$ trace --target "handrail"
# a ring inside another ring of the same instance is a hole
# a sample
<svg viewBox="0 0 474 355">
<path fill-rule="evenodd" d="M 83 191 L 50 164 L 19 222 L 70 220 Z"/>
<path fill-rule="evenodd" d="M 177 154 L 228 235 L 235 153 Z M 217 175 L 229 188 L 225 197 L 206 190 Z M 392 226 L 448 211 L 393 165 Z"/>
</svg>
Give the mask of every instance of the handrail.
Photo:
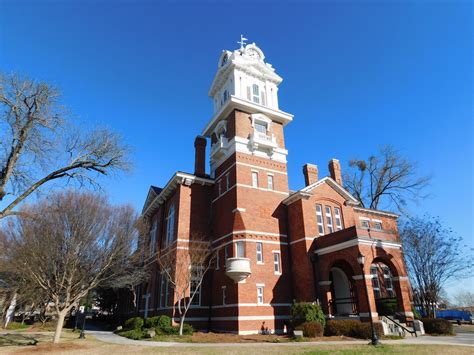
<svg viewBox="0 0 474 355">
<path fill-rule="evenodd" d="M 386 319 L 387 318 L 398 326 L 402 328 L 405 331 L 413 335 L 414 333 L 415 335 L 416 338 L 417 336 L 416 329 L 410 330 L 398 322 L 394 319 L 389 316 L 385 315 Z"/>
</svg>

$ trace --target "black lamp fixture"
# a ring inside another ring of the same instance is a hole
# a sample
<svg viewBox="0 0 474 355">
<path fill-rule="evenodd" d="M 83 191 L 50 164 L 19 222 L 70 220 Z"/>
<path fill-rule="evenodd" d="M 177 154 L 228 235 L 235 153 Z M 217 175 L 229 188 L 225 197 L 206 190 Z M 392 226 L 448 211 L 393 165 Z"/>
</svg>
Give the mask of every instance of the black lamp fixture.
<svg viewBox="0 0 474 355">
<path fill-rule="evenodd" d="M 360 251 L 356 259 L 361 267 L 362 273 L 362 279 L 364 283 L 366 294 L 366 299 L 368 307 L 370 323 L 371 327 L 371 345 L 381 345 L 376 333 L 372 315 L 368 290 L 365 279 L 365 257 Z"/>
</svg>

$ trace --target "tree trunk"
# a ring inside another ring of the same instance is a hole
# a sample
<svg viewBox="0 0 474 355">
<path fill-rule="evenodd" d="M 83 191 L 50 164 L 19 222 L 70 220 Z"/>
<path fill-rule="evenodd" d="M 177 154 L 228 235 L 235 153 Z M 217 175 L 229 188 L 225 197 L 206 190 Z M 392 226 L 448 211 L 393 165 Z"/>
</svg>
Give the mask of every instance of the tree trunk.
<svg viewBox="0 0 474 355">
<path fill-rule="evenodd" d="M 63 310 L 58 313 L 58 318 L 55 332 L 54 334 L 53 343 L 59 343 L 60 338 L 64 322 L 65 317 L 67 313 L 67 310 Z"/>
<path fill-rule="evenodd" d="M 183 334 L 183 330 L 184 322 L 185 318 L 184 315 L 180 317 L 180 321 L 179 334 L 181 337 Z"/>
</svg>

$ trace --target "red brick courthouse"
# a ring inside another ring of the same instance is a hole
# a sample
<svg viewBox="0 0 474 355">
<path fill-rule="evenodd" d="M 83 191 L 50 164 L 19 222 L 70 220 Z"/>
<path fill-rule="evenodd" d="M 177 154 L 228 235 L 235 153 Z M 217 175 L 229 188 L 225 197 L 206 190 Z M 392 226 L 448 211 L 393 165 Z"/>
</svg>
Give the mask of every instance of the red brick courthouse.
<svg viewBox="0 0 474 355">
<path fill-rule="evenodd" d="M 223 51 L 219 59 L 217 71 L 209 92 L 214 104 L 214 113 L 195 142 L 195 173 L 176 172 L 163 189 L 151 186 L 141 214 L 150 222 L 151 230 L 146 239 L 148 253 L 146 257 L 153 270 L 149 281 L 140 286 L 136 311 L 145 316 L 172 313 L 173 293 L 165 278 L 161 276 L 153 256 L 159 248 L 174 253 L 188 249 L 190 235 L 197 233 L 206 234 L 218 252 L 217 266 L 207 274 L 186 319 L 197 328 L 246 334 L 259 332 L 263 322 L 273 331 L 280 332 L 289 318 L 290 305 L 294 301 L 319 302 L 328 317 L 353 318 L 367 320 L 371 316 L 379 321 L 380 301 L 390 299 L 397 304 L 398 318 L 411 318 L 410 288 L 397 229 L 397 214 L 362 208 L 354 197 L 342 186 L 340 162 L 334 158 L 329 161 L 330 176 L 320 177 L 317 165 L 307 164 L 303 167 L 305 187 L 295 192 L 288 189 L 287 161 L 288 151 L 285 146 L 284 131 L 294 116 L 281 110 L 278 103 L 278 87 L 282 79 L 265 59 L 263 52 L 253 43 L 234 51 Z M 360 252 L 365 256 L 365 275 L 357 261 Z M 206 159 L 210 159 L 210 172 L 206 172 Z M 371 315 L 368 308 L 366 289 L 369 295 Z M 206 158 L 206 147 L 209 143 L 210 149 Z"/>
</svg>

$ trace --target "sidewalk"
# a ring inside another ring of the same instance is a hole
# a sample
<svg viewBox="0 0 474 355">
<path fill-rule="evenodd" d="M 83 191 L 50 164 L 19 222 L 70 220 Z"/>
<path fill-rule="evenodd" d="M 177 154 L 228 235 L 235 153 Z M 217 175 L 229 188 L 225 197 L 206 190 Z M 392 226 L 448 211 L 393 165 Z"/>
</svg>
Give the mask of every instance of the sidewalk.
<svg viewBox="0 0 474 355">
<path fill-rule="evenodd" d="M 276 343 L 199 343 L 177 342 L 162 342 L 138 340 L 133 340 L 125 338 L 108 331 L 88 331 L 86 334 L 94 336 L 98 340 L 109 343 L 127 345 L 137 345 L 155 347 L 240 347 L 269 346 L 273 347 L 277 345 L 280 346 L 301 346 L 302 344 L 327 345 L 359 344 L 360 345 L 367 344 L 367 340 L 320 341 L 316 342 L 298 342 Z M 382 340 L 383 344 L 393 344 L 391 345 L 402 344 L 429 345 L 452 345 L 474 347 L 474 335 L 460 334 L 456 336 L 429 336 L 411 337 L 399 340 Z"/>
</svg>

